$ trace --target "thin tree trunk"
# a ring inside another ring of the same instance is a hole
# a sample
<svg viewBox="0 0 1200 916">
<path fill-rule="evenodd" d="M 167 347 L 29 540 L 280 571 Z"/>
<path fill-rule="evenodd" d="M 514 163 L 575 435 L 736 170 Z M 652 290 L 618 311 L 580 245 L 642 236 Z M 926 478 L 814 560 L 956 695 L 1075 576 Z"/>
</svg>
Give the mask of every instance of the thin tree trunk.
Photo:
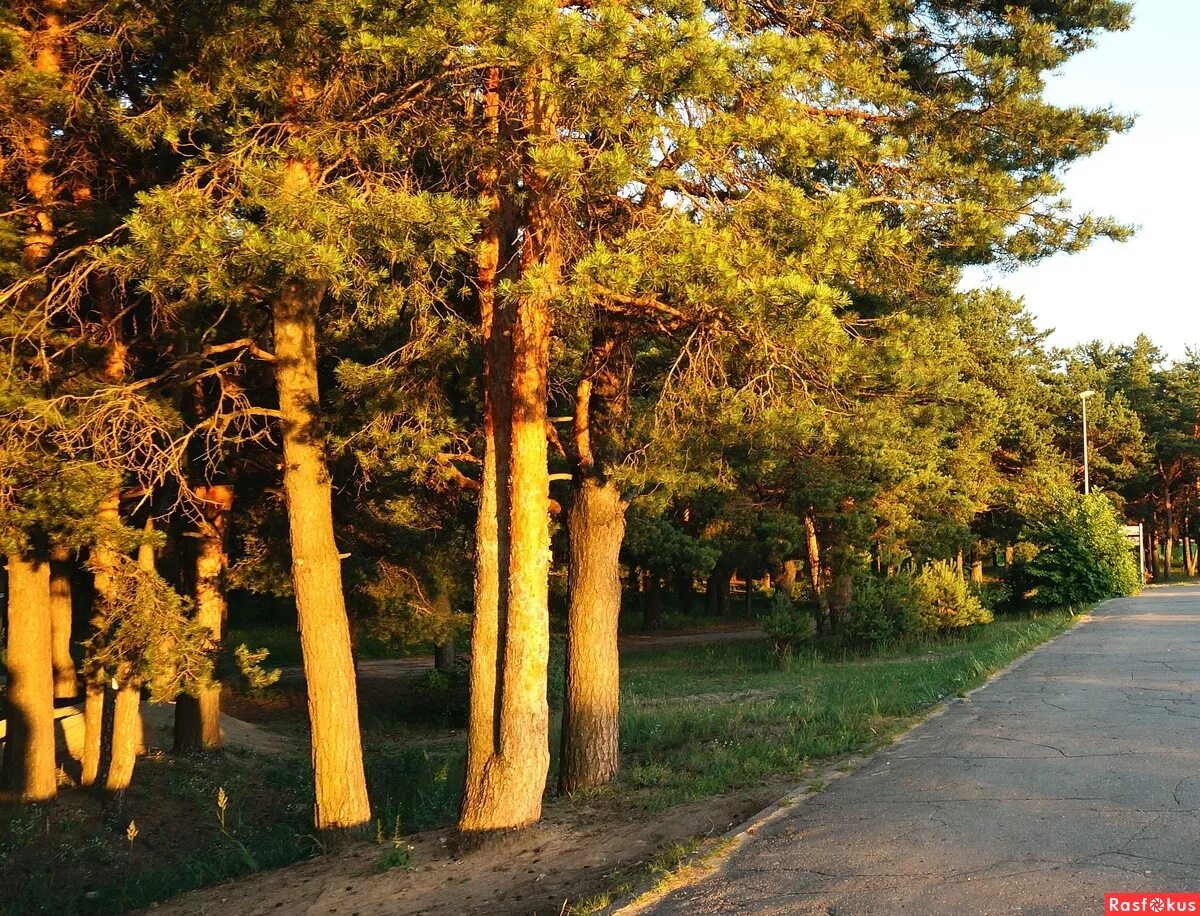
<svg viewBox="0 0 1200 916">
<path fill-rule="evenodd" d="M 818 632 L 822 632 L 830 616 L 830 606 L 824 583 L 819 539 L 813 514 L 809 511 L 804 517 L 806 536 L 806 555 L 811 587 L 818 606 L 816 622 Z"/>
<path fill-rule="evenodd" d="M 19 800 L 39 801 L 51 798 L 56 794 L 57 782 L 54 721 L 54 682 L 52 662 L 49 563 L 44 557 L 10 554 L 7 560 L 8 582 L 8 620 L 6 644 L 8 679 L 8 724 L 1 776 L 4 788 Z"/>
<path fill-rule="evenodd" d="M 657 575 L 647 569 L 643 574 L 642 604 L 643 616 L 641 628 L 642 632 L 657 632 L 663 628 L 663 612 L 661 582 Z"/>
<path fill-rule="evenodd" d="M 79 690 L 76 668 L 71 652 L 71 645 L 73 618 L 72 595 L 72 580 L 73 566 L 71 552 L 63 548 L 53 548 L 50 557 L 50 601 L 54 682 L 54 694 L 56 699 L 72 699 L 78 696 Z"/>
<path fill-rule="evenodd" d="M 971 581 L 976 584 L 982 584 L 984 581 L 984 570 L 983 555 L 977 544 L 973 550 L 971 568 Z"/>
<path fill-rule="evenodd" d="M 453 673 L 456 668 L 456 646 L 453 638 L 449 638 L 436 644 L 434 648 L 434 656 L 435 670 L 444 673 Z"/>
<path fill-rule="evenodd" d="M 349 624 L 344 601 L 340 558 L 334 535 L 331 482 L 318 421 L 317 318 L 323 290 L 289 280 L 273 304 L 275 375 L 282 425 L 283 453 L 283 482 L 289 522 L 293 580 L 308 701 L 315 788 L 315 828 L 329 835 L 363 830 L 370 824 L 370 813 L 363 762 L 356 687 Z M 294 162 L 289 169 L 289 181 L 305 187 L 310 181 L 306 166 Z"/>
<path fill-rule="evenodd" d="M 1150 556 L 1152 577 L 1156 580 L 1161 579 L 1160 548 L 1160 543 L 1157 533 L 1152 532 L 1150 536 Z"/>
<path fill-rule="evenodd" d="M 694 586 L 694 576 L 689 572 L 687 573 L 680 573 L 676 576 L 675 583 L 676 600 L 682 615 L 689 616 L 693 613 L 695 593 Z"/>
<path fill-rule="evenodd" d="M 112 694 L 111 736 L 109 742 L 110 754 L 104 780 L 104 789 L 109 792 L 121 792 L 130 785 L 138 754 L 141 750 L 142 728 L 140 712 L 141 688 L 136 682 L 125 681 Z"/>
<path fill-rule="evenodd" d="M 211 485 L 197 488 L 197 495 L 202 502 L 203 518 L 193 542 L 191 589 L 195 607 L 195 621 L 209 631 L 213 652 L 217 651 L 221 645 L 227 610 L 224 577 L 228 562 L 224 541 L 226 527 L 234 496 L 233 488 L 227 485 Z M 223 741 L 220 720 L 221 685 L 215 682 L 194 695 L 184 694 L 177 698 L 175 710 L 173 752 L 178 753 L 218 750 Z"/>
<path fill-rule="evenodd" d="M 1006 569 L 1011 569 L 1014 563 L 1015 552 L 1014 545 L 1006 542 L 1004 550 L 1004 564 Z"/>
<path fill-rule="evenodd" d="M 111 739 L 111 731 L 106 728 L 106 720 L 111 722 L 108 685 L 102 672 L 85 676 L 85 738 L 81 763 L 81 785 L 92 786 L 104 779 L 105 758 L 109 753 L 105 736 Z M 111 582 L 118 555 L 105 531 L 114 531 L 121 526 L 119 491 L 113 491 L 101 504 L 98 511 L 99 534 L 92 550 L 91 564 L 94 570 L 93 582 L 96 600 L 104 600 L 111 594 Z M 123 356 L 114 357 L 110 350 L 106 376 L 118 378 L 124 373 Z"/>
<path fill-rule="evenodd" d="M 95 785 L 98 779 L 103 747 L 103 731 L 106 690 L 104 683 L 90 679 L 85 685 L 84 726 L 84 739 L 81 760 L 81 785 L 87 787 Z"/>
<path fill-rule="evenodd" d="M 617 771 L 619 760 L 619 707 L 620 693 L 617 636 L 621 599 L 619 555 L 624 535 L 626 505 L 615 482 L 585 479 L 578 484 L 568 517 L 570 585 L 566 674 L 559 789 L 566 794 L 608 784 Z"/>
</svg>

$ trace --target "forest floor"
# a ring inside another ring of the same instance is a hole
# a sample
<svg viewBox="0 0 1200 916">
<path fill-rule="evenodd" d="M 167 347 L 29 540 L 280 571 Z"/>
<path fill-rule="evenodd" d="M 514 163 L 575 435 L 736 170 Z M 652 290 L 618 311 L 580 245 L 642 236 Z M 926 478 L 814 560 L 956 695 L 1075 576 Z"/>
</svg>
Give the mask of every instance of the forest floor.
<svg viewBox="0 0 1200 916">
<path fill-rule="evenodd" d="M 818 789 L 854 758 L 885 743 L 944 699 L 981 683 L 987 675 L 1070 624 L 1069 614 L 1008 618 L 951 637 L 914 643 L 869 658 L 844 652 L 777 658 L 764 637 L 739 636 L 713 644 L 698 638 L 623 653 L 622 773 L 613 788 L 578 798 L 547 798 L 544 822 L 497 845 L 460 850 L 452 832 L 462 775 L 465 679 L 439 676 L 363 679 L 360 699 L 368 780 L 377 821 L 377 840 L 312 860 L 321 849 L 307 831 L 311 811 L 303 692 L 285 687 L 228 699 L 227 711 L 278 736 L 297 753 L 250 754 L 233 748 L 216 757 L 175 758 L 152 747 L 123 798 L 104 801 L 69 788 L 48 806 L 29 806 L 0 816 L 0 877 L 11 891 L 0 902 L 0 912 L 114 913 L 157 902 L 156 913 L 592 913 L 672 867 L 798 784 Z M 192 888 L 298 861 L 289 868 L 173 897 Z M 562 692 L 561 645 L 556 645 L 551 674 L 552 703 Z"/>
</svg>

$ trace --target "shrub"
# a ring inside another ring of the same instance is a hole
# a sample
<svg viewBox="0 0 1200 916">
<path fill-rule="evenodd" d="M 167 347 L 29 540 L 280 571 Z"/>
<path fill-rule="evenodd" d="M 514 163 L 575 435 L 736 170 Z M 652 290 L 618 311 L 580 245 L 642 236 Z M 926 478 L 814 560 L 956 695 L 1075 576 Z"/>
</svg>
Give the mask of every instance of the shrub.
<svg viewBox="0 0 1200 916">
<path fill-rule="evenodd" d="M 920 598 L 918 610 L 918 625 L 921 632 L 936 633 L 980 623 L 991 623 L 994 614 L 983 606 L 960 574 L 947 562 L 936 562 L 926 566 L 916 578 L 915 582 Z"/>
<path fill-rule="evenodd" d="M 1138 568 L 1132 552 L 1126 543 L 1116 511 L 1107 498 L 1099 494 L 1085 496 L 1072 492 L 1063 492 L 1042 508 L 1027 526 L 1026 536 L 1039 548 L 1037 554 L 1023 566 L 1022 577 L 1031 592 L 1032 602 L 1043 607 L 1071 607 L 1136 593 L 1140 587 Z"/>
<path fill-rule="evenodd" d="M 981 583 L 972 583 L 971 591 L 985 609 L 994 614 L 1010 608 L 1014 594 L 1012 587 L 1007 581 L 990 581 Z"/>
<path fill-rule="evenodd" d="M 789 597 L 783 590 L 775 590 L 769 610 L 761 616 L 762 627 L 772 641 L 774 651 L 780 655 L 789 655 L 810 642 L 815 634 L 815 620 L 810 607 Z"/>
<path fill-rule="evenodd" d="M 912 575 L 902 572 L 885 578 L 865 575 L 856 582 L 852 599 L 848 607 L 848 636 L 855 642 L 872 648 L 876 648 L 911 634 L 918 628 L 920 597 Z"/>
</svg>

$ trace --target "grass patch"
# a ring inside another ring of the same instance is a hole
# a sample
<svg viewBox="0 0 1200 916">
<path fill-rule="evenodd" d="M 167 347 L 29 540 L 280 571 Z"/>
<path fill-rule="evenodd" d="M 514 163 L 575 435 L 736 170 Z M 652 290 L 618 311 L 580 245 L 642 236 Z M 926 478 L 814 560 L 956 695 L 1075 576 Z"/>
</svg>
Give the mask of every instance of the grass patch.
<svg viewBox="0 0 1200 916">
<path fill-rule="evenodd" d="M 684 801 L 723 793 L 771 775 L 801 773 L 811 761 L 870 750 L 910 724 L 916 717 L 945 698 L 970 690 L 1023 653 L 1066 628 L 1073 618 L 1066 612 L 1005 619 L 942 639 L 920 642 L 867 659 L 848 653 L 832 658 L 814 655 L 782 665 L 764 642 L 692 647 L 629 656 L 624 662 L 622 742 L 627 761 L 621 780 L 648 808 L 663 809 Z"/>
<path fill-rule="evenodd" d="M 575 901 L 564 907 L 563 913 L 569 916 L 585 916 L 600 912 L 627 896 L 644 888 L 648 890 L 658 890 L 673 878 L 692 856 L 709 842 L 708 838 L 696 836 L 662 846 L 649 860 L 633 866 L 615 871 L 606 877 L 610 884 L 602 893 Z"/>
</svg>

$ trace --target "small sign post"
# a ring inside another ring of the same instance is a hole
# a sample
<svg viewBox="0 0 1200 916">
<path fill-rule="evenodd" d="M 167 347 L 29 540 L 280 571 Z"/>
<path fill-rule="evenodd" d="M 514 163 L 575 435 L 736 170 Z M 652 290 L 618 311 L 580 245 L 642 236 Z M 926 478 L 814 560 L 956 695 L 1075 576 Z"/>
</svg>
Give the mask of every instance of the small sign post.
<svg viewBox="0 0 1200 916">
<path fill-rule="evenodd" d="M 1145 583 L 1145 551 L 1144 532 L 1142 523 L 1135 525 L 1127 525 L 1123 527 L 1123 532 L 1127 540 L 1131 546 L 1136 546 L 1138 552 L 1139 564 L 1139 569 L 1142 582 Z"/>
</svg>

